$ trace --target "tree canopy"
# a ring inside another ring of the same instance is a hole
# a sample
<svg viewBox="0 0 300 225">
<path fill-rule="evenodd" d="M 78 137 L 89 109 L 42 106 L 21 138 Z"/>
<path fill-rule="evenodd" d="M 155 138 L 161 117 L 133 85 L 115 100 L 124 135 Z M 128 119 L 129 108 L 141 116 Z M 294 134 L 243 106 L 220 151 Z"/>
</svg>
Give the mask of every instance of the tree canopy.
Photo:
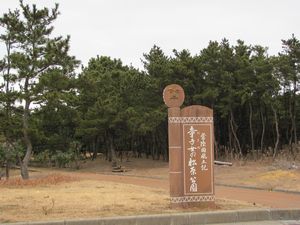
<svg viewBox="0 0 300 225">
<path fill-rule="evenodd" d="M 155 45 L 142 58 L 144 69 L 140 70 L 123 64 L 120 59 L 113 59 L 108 56 L 96 56 L 90 59 L 88 65 L 82 67 L 82 71 L 74 71 L 80 62 L 69 55 L 70 37 L 52 37 L 53 23 L 59 14 L 58 5 L 51 9 L 46 8 L 38 9 L 35 5 L 29 6 L 20 1 L 20 8 L 4 14 L 0 19 L 1 32 L 0 37 L 1 44 L 5 46 L 6 52 L 1 53 L 0 70 L 1 74 L 0 87 L 0 162 L 8 167 L 13 163 L 18 163 L 21 168 L 21 174 L 24 179 L 29 178 L 28 165 L 31 159 L 39 159 L 52 165 L 53 160 L 59 166 L 63 166 L 70 160 L 76 159 L 81 152 L 84 156 L 89 151 L 95 159 L 98 153 L 102 153 L 116 165 L 117 156 L 125 152 L 132 152 L 137 157 L 150 157 L 157 159 L 168 160 L 167 141 L 167 109 L 162 100 L 162 92 L 165 86 L 172 83 L 180 84 L 184 89 L 186 96 L 184 106 L 198 104 L 210 107 L 214 110 L 215 132 L 215 152 L 216 158 L 235 155 L 241 157 L 250 155 L 254 157 L 264 154 L 275 156 L 286 147 L 295 159 L 299 153 L 298 143 L 299 117 L 300 41 L 293 35 L 289 40 L 282 40 L 282 51 L 277 55 L 270 57 L 266 46 L 250 45 L 241 40 L 232 45 L 226 38 L 220 41 L 210 41 L 207 47 L 199 50 L 198 54 L 193 55 L 187 50 L 174 50 L 172 55 L 166 55 L 160 47 Z"/>
</svg>

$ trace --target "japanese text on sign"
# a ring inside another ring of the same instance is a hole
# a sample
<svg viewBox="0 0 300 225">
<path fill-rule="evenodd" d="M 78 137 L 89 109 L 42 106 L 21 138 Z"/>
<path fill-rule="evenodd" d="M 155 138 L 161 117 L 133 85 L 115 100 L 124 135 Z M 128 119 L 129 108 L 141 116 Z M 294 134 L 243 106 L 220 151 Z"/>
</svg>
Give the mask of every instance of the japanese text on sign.
<svg viewBox="0 0 300 225">
<path fill-rule="evenodd" d="M 201 161 L 201 165 L 200 163 L 201 169 L 201 171 L 206 171 L 208 170 L 207 163 L 207 157 L 206 140 L 206 135 L 205 133 L 201 133 L 200 138 L 200 151 L 201 157 L 200 155 Z"/>
<path fill-rule="evenodd" d="M 190 192 L 197 192 L 198 188 L 197 189 L 197 184 L 196 173 L 197 175 L 196 168 L 197 164 L 196 160 L 196 156 L 195 137 L 195 133 L 198 131 L 192 126 L 191 126 L 188 132 L 190 139 L 189 138 L 189 143 L 190 145 L 188 149 L 190 152 L 189 157 L 190 155 L 188 165 L 190 173 Z"/>
</svg>

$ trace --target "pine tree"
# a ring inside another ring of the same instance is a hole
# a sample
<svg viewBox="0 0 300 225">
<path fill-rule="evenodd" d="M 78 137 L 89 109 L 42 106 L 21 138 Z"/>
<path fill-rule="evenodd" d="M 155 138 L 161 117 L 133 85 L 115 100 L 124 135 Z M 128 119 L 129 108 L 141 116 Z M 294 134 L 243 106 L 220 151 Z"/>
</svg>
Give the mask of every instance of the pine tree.
<svg viewBox="0 0 300 225">
<path fill-rule="evenodd" d="M 26 153 L 23 159 L 20 159 L 21 173 L 23 179 L 29 179 L 28 164 L 30 160 L 33 148 L 30 133 L 30 124 L 31 106 L 38 101 L 39 94 L 37 87 L 40 78 L 52 70 L 57 69 L 61 70 L 65 75 L 73 71 L 74 66 L 78 63 L 75 58 L 68 55 L 69 49 L 69 43 L 70 37 L 64 38 L 60 36 L 52 38 L 51 35 L 54 28 L 52 25 L 59 14 L 58 9 L 58 4 L 52 9 L 45 8 L 41 9 L 37 9 L 36 5 L 29 6 L 24 4 L 22 0 L 20 0 L 20 16 L 15 18 L 10 18 L 10 20 L 15 20 L 18 25 L 17 27 L 6 27 L 7 33 L 14 32 L 16 40 L 17 47 L 11 55 L 11 63 L 16 72 L 16 81 L 19 88 L 19 97 L 24 105 L 23 108 L 22 123 L 23 139 L 26 146 Z"/>
</svg>

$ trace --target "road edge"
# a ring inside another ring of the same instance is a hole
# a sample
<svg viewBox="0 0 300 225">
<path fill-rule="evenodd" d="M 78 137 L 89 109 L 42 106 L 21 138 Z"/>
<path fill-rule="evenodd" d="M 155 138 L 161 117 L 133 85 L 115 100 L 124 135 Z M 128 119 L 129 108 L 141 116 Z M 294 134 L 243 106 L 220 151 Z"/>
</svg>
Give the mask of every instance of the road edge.
<svg viewBox="0 0 300 225">
<path fill-rule="evenodd" d="M 72 219 L 56 221 L 25 222 L 13 223 L 0 223 L 0 225 L 198 225 L 202 224 L 225 223 L 235 223 L 242 222 L 261 221 L 284 220 L 300 220 L 300 207 L 295 209 L 262 209 L 240 210 L 227 210 L 221 211 L 199 212 L 182 213 L 168 214 L 146 215 L 140 216 L 130 216 L 98 218 L 84 219 Z"/>
</svg>

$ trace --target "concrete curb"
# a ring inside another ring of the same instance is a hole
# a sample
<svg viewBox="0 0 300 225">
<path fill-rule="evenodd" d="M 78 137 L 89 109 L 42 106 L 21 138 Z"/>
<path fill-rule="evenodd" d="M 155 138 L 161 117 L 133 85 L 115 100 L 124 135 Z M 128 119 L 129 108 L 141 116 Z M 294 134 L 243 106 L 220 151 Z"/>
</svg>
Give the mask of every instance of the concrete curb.
<svg viewBox="0 0 300 225">
<path fill-rule="evenodd" d="M 275 188 L 271 190 L 269 190 L 266 188 L 250 186 L 234 185 L 227 184 L 215 183 L 216 186 L 228 187 L 235 188 L 247 189 L 254 190 L 258 190 L 272 192 L 280 192 L 289 194 L 293 194 L 300 195 L 300 191 L 292 191 L 288 190 L 280 189 Z"/>
<path fill-rule="evenodd" d="M 1 223 L 0 225 L 199 225 L 203 224 L 224 223 L 234 223 L 250 221 L 257 221 L 280 220 L 300 220 L 300 208 L 298 209 L 255 209 L 251 210 L 223 211 L 199 212 L 187 213 L 167 214 L 151 215 L 137 216 L 115 217 L 104 218 L 84 219 L 67 220 L 55 221 L 33 222 L 9 223 Z"/>
</svg>

